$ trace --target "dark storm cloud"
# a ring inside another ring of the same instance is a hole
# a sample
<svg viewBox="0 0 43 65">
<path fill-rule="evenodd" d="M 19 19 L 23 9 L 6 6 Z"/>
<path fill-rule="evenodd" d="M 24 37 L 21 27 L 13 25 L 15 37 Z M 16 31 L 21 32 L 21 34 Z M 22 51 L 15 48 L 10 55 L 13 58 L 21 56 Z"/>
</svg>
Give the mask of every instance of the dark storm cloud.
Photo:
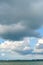
<svg viewBox="0 0 43 65">
<path fill-rule="evenodd" d="M 23 38 L 24 37 L 32 36 L 33 37 L 40 37 L 40 34 L 39 33 L 34 30 L 36 30 L 42 26 L 43 24 L 43 1 L 41 0 L 0 0 L 0 37 L 7 39 L 14 40 L 19 40 Z"/>
</svg>

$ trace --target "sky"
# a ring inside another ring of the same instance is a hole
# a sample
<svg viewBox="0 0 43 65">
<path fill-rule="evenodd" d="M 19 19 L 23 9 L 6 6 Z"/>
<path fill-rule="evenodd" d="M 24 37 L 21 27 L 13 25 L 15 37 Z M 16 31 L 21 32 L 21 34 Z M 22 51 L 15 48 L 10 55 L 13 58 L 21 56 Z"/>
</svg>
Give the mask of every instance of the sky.
<svg viewBox="0 0 43 65">
<path fill-rule="evenodd" d="M 43 0 L 0 0 L 0 60 L 14 60 L 18 59 L 22 60 L 20 59 L 24 60 L 25 58 L 25 60 L 34 59 L 43 59 Z"/>
</svg>

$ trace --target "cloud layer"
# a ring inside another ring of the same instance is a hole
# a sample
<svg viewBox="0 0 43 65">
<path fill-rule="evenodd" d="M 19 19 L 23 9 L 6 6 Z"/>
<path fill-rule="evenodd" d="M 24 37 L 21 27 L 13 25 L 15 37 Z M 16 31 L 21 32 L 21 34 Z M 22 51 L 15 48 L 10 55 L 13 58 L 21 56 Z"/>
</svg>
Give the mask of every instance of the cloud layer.
<svg viewBox="0 0 43 65">
<path fill-rule="evenodd" d="M 8 0 L 10 1 L 6 0 L 2 1 L 4 0 L 0 0 L 0 37 L 5 38 L 3 39 L 16 40 L 20 40 L 24 37 L 29 37 L 27 36 L 34 37 L 40 37 L 40 34 L 37 32 L 35 31 L 43 25 L 43 1 L 41 0 L 36 0 L 38 1 L 34 0 Z"/>
<path fill-rule="evenodd" d="M 0 0 L 0 38 L 3 38 L 4 40 L 5 41 L 0 44 L 0 58 L 2 58 L 3 56 L 3 58 L 7 56 L 8 59 L 8 57 L 13 58 L 15 54 L 15 58 L 16 56 L 19 57 L 23 58 L 26 54 L 26 58 L 29 57 L 27 55 L 31 55 L 29 56 L 31 59 L 31 56 L 43 55 L 43 39 L 38 39 L 38 43 L 37 41 L 36 46 L 35 43 L 34 43 L 33 43 L 33 39 L 32 41 L 33 44 L 35 44 L 33 46 L 35 45 L 35 47 L 33 47 L 32 48 L 31 40 L 28 38 L 26 37 L 32 37 L 32 38 L 32 40 L 34 36 L 36 38 L 40 38 L 41 37 L 40 33 L 41 34 L 38 30 L 39 29 L 42 27 L 43 27 L 43 0 Z M 40 56 L 38 57 L 42 58 L 42 56 Z M 33 56 L 32 58 L 34 58 Z M 35 58 L 37 58 L 36 56 Z M 19 53 L 19 56 L 18 55 Z"/>
<path fill-rule="evenodd" d="M 43 54 L 43 38 L 41 39 L 39 39 L 35 47 L 34 52 L 37 54 Z"/>
<path fill-rule="evenodd" d="M 26 38 L 22 41 L 5 41 L 5 42 L 0 44 L 0 53 L 7 53 L 5 52 L 10 53 L 11 53 L 14 52 L 12 53 L 16 52 L 23 55 L 29 54 L 33 51 L 32 50 L 30 46 L 28 38 Z"/>
<path fill-rule="evenodd" d="M 10 53 L 11 53 L 10 56 L 12 53 L 16 53 L 15 52 L 21 55 L 29 55 L 27 54 L 33 55 L 37 55 L 35 54 L 42 55 L 43 53 L 43 39 L 38 39 L 38 41 L 34 47 L 33 49 L 30 44 L 30 39 L 29 38 L 25 38 L 21 41 L 6 41 L 0 44 L 0 53 L 3 55 L 7 53 L 7 54 Z"/>
</svg>

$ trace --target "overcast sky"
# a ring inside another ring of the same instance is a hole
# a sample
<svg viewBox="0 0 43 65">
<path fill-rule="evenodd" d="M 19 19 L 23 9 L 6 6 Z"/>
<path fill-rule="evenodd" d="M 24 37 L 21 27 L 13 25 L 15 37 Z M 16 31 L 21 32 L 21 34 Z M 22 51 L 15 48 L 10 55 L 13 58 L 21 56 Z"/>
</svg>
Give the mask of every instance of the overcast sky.
<svg viewBox="0 0 43 65">
<path fill-rule="evenodd" d="M 43 59 L 43 0 L 0 0 L 0 60 L 3 59 L 37 59 L 38 58 Z"/>
</svg>

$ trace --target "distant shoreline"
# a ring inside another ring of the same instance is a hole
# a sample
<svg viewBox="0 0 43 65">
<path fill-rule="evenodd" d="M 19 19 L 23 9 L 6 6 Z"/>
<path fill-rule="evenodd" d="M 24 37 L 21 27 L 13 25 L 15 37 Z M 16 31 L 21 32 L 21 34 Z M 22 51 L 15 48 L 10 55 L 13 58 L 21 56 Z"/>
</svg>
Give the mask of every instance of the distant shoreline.
<svg viewBox="0 0 43 65">
<path fill-rule="evenodd" d="M 37 59 L 35 60 L 0 60 L 0 62 L 27 62 L 38 61 L 43 61 L 43 59 Z"/>
</svg>

